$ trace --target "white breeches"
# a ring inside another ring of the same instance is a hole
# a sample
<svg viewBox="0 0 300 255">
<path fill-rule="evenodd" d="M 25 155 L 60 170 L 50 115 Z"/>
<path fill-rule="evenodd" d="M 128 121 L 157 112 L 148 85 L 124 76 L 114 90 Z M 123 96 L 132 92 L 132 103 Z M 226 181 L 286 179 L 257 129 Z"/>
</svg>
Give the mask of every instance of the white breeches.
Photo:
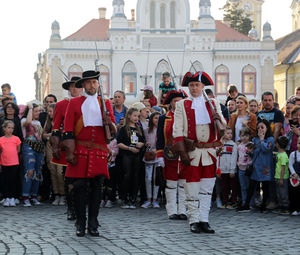
<svg viewBox="0 0 300 255">
<path fill-rule="evenodd" d="M 185 202 L 186 198 L 184 189 L 185 179 L 180 179 L 177 181 L 167 180 L 166 183 L 165 193 L 166 197 L 166 203 L 167 201 L 166 208 L 168 216 L 175 214 L 186 214 L 186 209 Z M 177 200 L 177 194 L 178 196 L 178 203 Z"/>
</svg>

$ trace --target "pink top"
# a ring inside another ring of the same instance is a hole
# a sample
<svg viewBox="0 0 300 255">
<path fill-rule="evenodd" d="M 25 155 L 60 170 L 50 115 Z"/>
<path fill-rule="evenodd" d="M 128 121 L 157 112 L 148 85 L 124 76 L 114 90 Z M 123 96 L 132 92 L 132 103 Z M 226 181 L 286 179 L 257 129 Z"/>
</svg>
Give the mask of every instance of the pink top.
<svg viewBox="0 0 300 255">
<path fill-rule="evenodd" d="M 248 150 L 246 146 L 247 144 L 240 143 L 237 148 L 238 153 L 238 157 L 237 164 L 240 170 L 246 170 L 247 166 L 247 165 L 252 163 L 252 161 L 251 157 L 248 156 L 247 153 Z"/>
<path fill-rule="evenodd" d="M 0 137 L 0 148 L 1 152 L 0 161 L 1 165 L 6 166 L 8 166 L 19 165 L 19 161 L 18 152 L 17 148 L 21 143 L 20 139 L 17 136 L 13 136 L 9 138 L 4 137 L 6 136 L 1 136 L 3 137 Z"/>
</svg>

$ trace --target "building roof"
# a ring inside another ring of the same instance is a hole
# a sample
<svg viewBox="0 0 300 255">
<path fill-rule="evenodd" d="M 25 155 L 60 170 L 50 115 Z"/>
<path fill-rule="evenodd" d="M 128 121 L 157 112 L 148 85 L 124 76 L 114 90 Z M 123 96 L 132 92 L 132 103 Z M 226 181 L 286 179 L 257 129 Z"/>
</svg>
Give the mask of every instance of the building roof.
<svg viewBox="0 0 300 255">
<path fill-rule="evenodd" d="M 101 41 L 109 39 L 108 33 L 110 21 L 109 19 L 93 19 L 85 25 L 76 32 L 69 36 L 63 39 L 69 41 L 73 40 L 78 41 L 89 41 L 94 40 Z M 216 37 L 216 41 L 222 41 L 226 42 L 231 41 L 231 42 L 238 41 L 236 42 L 243 41 L 256 41 L 249 37 L 233 29 L 221 21 L 216 20 L 215 23 L 217 32 Z"/>
<path fill-rule="evenodd" d="M 71 41 L 69 40 L 82 41 L 99 41 L 108 40 L 109 38 L 108 33 L 110 21 L 111 20 L 102 18 L 100 19 L 93 19 L 81 28 L 78 31 L 67 37 L 63 40 Z"/>
<path fill-rule="evenodd" d="M 218 31 L 216 35 L 216 41 L 222 41 L 227 42 L 227 41 L 231 42 L 236 41 L 254 41 L 256 40 L 252 39 L 246 35 L 243 34 L 232 28 L 226 24 L 221 21 L 217 20 L 215 22 L 217 31 Z"/>
<path fill-rule="evenodd" d="M 278 60 L 277 64 L 289 64 L 297 62 L 300 60 L 300 29 L 299 29 L 283 37 L 278 39 L 275 41 L 276 45 L 276 50 L 278 50 Z"/>
</svg>

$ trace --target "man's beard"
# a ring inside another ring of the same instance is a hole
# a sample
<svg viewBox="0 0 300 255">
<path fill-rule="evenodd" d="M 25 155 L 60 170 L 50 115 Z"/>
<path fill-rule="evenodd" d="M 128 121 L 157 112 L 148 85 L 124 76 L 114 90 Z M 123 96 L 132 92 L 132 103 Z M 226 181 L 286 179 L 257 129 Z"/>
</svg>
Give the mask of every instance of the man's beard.
<svg viewBox="0 0 300 255">
<path fill-rule="evenodd" d="M 90 92 L 86 90 L 85 89 L 85 93 L 88 95 L 92 96 L 96 94 L 96 89 L 94 93 Z"/>
</svg>

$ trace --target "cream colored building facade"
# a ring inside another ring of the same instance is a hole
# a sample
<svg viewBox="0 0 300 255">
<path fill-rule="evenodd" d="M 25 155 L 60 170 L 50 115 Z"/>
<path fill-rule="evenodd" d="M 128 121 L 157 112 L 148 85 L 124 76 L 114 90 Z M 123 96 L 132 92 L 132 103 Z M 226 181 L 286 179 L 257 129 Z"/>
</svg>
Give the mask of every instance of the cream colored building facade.
<svg viewBox="0 0 300 255">
<path fill-rule="evenodd" d="M 110 98 L 115 90 L 123 90 L 126 94 L 128 101 L 134 101 L 142 95 L 140 90 L 145 84 L 146 73 L 148 78 L 147 84 L 152 85 L 157 94 L 162 72 L 171 71 L 167 60 L 169 56 L 176 75 L 176 83 L 180 84 L 181 77 L 189 70 L 193 71 L 191 61 L 198 70 L 203 70 L 209 74 L 215 82 L 214 90 L 220 101 L 226 98 L 228 84 L 236 84 L 239 90 L 250 98 L 259 98 L 264 91 L 274 91 L 274 67 L 277 62 L 275 43 L 271 36 L 271 24 L 265 24 L 262 39 L 255 34 L 250 37 L 243 35 L 232 29 L 222 22 L 214 19 L 211 15 L 211 0 L 200 0 L 198 6 L 190 6 L 189 0 L 138 0 L 136 8 L 129 19 L 124 15 L 124 6 L 127 1 L 119 0 L 112 1 L 114 11 L 111 19 L 106 19 L 105 8 L 99 8 L 99 18 L 92 20 L 73 34 L 61 40 L 58 21 L 53 22 L 49 48 L 40 56 L 35 75 L 36 83 L 36 97 L 40 100 L 49 93 L 54 93 L 60 100 L 67 94 L 60 88 L 64 80 L 59 67 L 70 77 L 80 75 L 82 71 L 95 68 L 94 64 L 97 54 L 95 47 L 96 43 L 99 50 L 100 67 L 105 95 Z M 195 20 L 190 20 L 190 8 L 199 8 L 199 18 Z"/>
</svg>

